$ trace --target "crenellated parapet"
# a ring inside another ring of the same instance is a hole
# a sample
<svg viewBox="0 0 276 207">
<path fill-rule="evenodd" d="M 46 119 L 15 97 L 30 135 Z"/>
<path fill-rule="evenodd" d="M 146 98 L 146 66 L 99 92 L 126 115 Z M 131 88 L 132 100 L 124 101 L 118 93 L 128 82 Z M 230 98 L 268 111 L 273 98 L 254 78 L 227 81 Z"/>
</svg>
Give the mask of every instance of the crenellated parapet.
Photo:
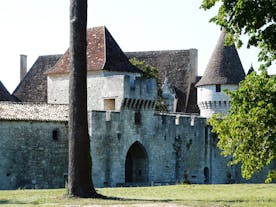
<svg viewBox="0 0 276 207">
<path fill-rule="evenodd" d="M 205 109 L 213 109 L 224 110 L 230 107 L 230 101 L 204 101 L 199 103 L 198 103 L 200 108 L 204 110 Z"/>
<path fill-rule="evenodd" d="M 156 79 L 148 79 L 140 77 L 126 76 L 125 75 L 124 82 L 124 98 L 122 102 L 122 109 L 144 110 L 154 110 L 156 101 L 157 99 L 157 83 Z"/>
<path fill-rule="evenodd" d="M 124 95 L 126 98 L 137 99 L 153 100 L 157 99 L 157 83 L 156 79 L 148 79 L 140 77 L 126 76 L 125 75 L 124 82 Z"/>
<path fill-rule="evenodd" d="M 199 86 L 197 90 L 198 90 L 197 97 L 198 100 L 197 103 L 200 110 L 200 114 L 201 116 L 209 118 L 210 117 L 214 114 L 220 114 L 225 115 L 229 111 L 230 105 L 230 97 L 223 91 L 227 90 L 232 91 L 237 89 L 239 85 L 229 85 L 231 84 L 225 85 L 220 85 L 216 84 L 218 85 L 213 85 Z"/>
</svg>

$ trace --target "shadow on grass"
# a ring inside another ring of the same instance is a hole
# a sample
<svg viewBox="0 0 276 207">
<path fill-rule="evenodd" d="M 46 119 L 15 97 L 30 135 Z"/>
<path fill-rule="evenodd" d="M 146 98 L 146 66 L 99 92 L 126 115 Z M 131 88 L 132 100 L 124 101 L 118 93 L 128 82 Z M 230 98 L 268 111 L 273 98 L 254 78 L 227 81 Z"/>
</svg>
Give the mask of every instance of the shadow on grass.
<svg viewBox="0 0 276 207">
<path fill-rule="evenodd" d="M 106 196 L 101 194 L 97 194 L 96 197 L 85 198 L 75 197 L 69 197 L 66 195 L 63 197 L 67 198 L 76 199 L 74 198 L 79 199 L 93 199 L 106 200 L 111 201 L 134 202 L 164 202 L 164 203 L 176 201 L 172 199 L 144 199 L 128 198 L 116 197 Z"/>
<path fill-rule="evenodd" d="M 223 203 L 227 204 L 238 203 L 246 203 L 250 201 L 251 200 L 243 199 L 237 199 L 221 200 L 216 199 L 212 200 L 196 199 L 141 199 L 129 198 L 111 197 L 98 194 L 99 197 L 95 199 L 111 200 L 112 201 L 120 201 L 139 202 L 157 202 L 161 203 L 176 202 L 202 202 L 207 203 L 205 202 L 212 203 Z M 272 201 L 271 199 L 264 200 L 262 199 L 254 201 L 257 203 L 269 202 L 273 202 Z"/>
<path fill-rule="evenodd" d="M 163 200 L 159 199 L 142 199 L 128 198 L 112 197 L 104 196 L 100 195 L 102 196 L 97 199 L 101 199 L 105 200 L 118 201 L 126 201 L 141 202 L 165 202 L 163 203 L 175 201 L 177 200 L 169 199 L 161 199 Z"/>
<path fill-rule="evenodd" d="M 28 203 L 14 200 L 0 199 L 0 205 L 3 204 L 31 204 L 33 203 Z"/>
</svg>

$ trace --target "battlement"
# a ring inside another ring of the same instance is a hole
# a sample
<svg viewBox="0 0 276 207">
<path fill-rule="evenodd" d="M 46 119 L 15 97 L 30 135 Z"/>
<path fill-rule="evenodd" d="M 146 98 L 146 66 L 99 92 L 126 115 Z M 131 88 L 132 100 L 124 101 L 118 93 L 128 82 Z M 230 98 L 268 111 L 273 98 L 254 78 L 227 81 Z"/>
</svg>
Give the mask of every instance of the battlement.
<svg viewBox="0 0 276 207">
<path fill-rule="evenodd" d="M 157 98 L 157 83 L 156 79 L 148 79 L 140 77 L 135 77 L 125 76 L 124 85 L 124 96 L 125 98 L 134 99 L 154 100 L 158 99 Z"/>
<path fill-rule="evenodd" d="M 122 108 L 127 109 L 142 110 L 154 110 L 155 105 L 157 98 L 157 83 L 156 79 L 147 79 L 139 77 L 135 77 L 135 78 L 129 76 L 125 76 L 124 83 L 124 99 L 122 103 Z"/>
</svg>

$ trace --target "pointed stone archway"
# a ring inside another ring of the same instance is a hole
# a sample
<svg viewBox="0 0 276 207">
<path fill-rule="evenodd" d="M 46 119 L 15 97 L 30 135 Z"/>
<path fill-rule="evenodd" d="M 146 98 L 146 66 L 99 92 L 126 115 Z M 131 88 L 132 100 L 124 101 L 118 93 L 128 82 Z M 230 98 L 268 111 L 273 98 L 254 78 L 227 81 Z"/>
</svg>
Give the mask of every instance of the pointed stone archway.
<svg viewBox="0 0 276 207">
<path fill-rule="evenodd" d="M 136 142 L 132 144 L 127 153 L 125 163 L 125 182 L 128 183 L 147 183 L 148 181 L 148 156 L 144 147 L 140 142 L 136 141 Z"/>
</svg>

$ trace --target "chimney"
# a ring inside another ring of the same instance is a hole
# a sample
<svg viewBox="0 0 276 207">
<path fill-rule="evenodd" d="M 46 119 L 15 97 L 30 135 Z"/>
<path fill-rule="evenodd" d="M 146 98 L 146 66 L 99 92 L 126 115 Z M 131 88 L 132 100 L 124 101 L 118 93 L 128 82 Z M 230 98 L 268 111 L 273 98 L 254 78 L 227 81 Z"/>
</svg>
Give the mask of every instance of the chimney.
<svg viewBox="0 0 276 207">
<path fill-rule="evenodd" d="M 20 81 L 22 81 L 22 80 L 26 74 L 27 72 L 27 55 L 20 55 Z"/>
</svg>

